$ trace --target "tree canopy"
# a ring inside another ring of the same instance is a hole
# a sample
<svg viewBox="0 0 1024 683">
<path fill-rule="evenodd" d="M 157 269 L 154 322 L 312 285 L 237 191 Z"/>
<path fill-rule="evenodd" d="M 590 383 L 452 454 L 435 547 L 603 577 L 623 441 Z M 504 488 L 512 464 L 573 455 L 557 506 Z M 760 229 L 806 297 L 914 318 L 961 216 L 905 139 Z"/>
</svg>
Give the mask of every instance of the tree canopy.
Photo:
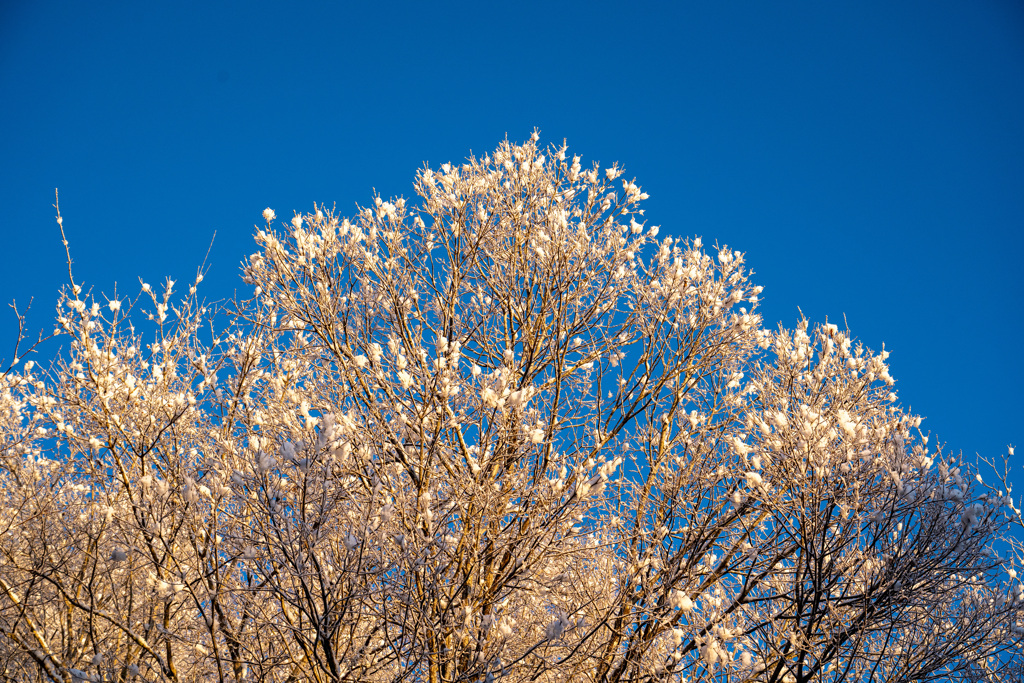
<svg viewBox="0 0 1024 683">
<path fill-rule="evenodd" d="M 7 676 L 26 681 L 473 681 L 1010 681 L 1021 676 L 1024 588 L 1017 578 L 1019 519 L 1008 485 L 985 485 L 976 464 L 929 447 L 918 418 L 900 408 L 885 358 L 831 323 L 766 330 L 742 252 L 659 233 L 640 207 L 647 194 L 618 167 L 586 166 L 563 145 L 541 148 L 536 134 L 525 144 L 502 143 L 491 155 L 417 172 L 413 199 L 377 197 L 350 219 L 320 205 L 282 225 L 270 208 L 242 272 L 252 294 L 217 308 L 200 299 L 201 276 L 180 296 L 171 280 L 159 291 L 145 283 L 135 300 L 98 301 L 72 279 L 60 298 L 56 329 L 68 346 L 46 370 L 22 359 L 0 379 L 0 660 Z"/>
</svg>

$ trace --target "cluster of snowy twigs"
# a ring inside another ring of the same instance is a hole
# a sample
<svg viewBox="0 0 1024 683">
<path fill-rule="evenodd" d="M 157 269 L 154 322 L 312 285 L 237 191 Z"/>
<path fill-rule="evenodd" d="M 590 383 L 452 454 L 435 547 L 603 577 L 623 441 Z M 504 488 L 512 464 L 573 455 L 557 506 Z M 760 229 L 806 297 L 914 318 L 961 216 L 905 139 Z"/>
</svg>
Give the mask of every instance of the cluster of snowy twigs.
<svg viewBox="0 0 1024 683">
<path fill-rule="evenodd" d="M 585 167 L 562 146 L 540 148 L 536 135 L 522 146 L 504 142 L 490 155 L 417 173 L 414 200 L 378 198 L 348 220 L 321 206 L 283 227 L 269 208 L 243 273 L 253 295 L 219 308 L 203 304 L 195 285 L 179 296 L 172 281 L 124 301 L 91 296 L 72 280 L 60 301 L 56 328 L 66 346 L 49 368 L 18 361 L 0 378 L 0 665 L 7 679 L 69 683 L 82 681 L 543 682 L 547 681 L 1019 681 L 1024 614 L 1010 482 L 988 487 L 972 464 L 934 449 L 897 402 L 883 352 L 874 354 L 833 324 L 764 330 L 742 253 L 657 233 L 639 206 L 647 195 L 618 168 Z"/>
</svg>

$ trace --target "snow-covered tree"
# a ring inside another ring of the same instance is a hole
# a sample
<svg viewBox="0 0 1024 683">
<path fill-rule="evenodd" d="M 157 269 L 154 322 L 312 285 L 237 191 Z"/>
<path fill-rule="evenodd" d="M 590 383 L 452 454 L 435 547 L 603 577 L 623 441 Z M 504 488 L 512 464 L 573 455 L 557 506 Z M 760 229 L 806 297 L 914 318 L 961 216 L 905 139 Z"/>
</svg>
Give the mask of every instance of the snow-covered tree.
<svg viewBox="0 0 1024 683">
<path fill-rule="evenodd" d="M 525 145 L 503 143 L 490 155 L 418 172 L 414 200 L 376 198 L 351 219 L 319 206 L 282 230 L 270 208 L 243 271 L 253 295 L 219 310 L 201 303 L 196 282 L 180 297 L 172 281 L 131 301 L 97 300 L 72 279 L 59 304 L 57 327 L 68 347 L 48 369 L 17 362 L 0 379 L 0 662 L 8 678 L 30 681 L 538 681 L 850 681 L 1013 680 L 1020 672 L 1024 608 L 1011 531 L 1016 512 L 1008 489 L 983 485 L 971 463 L 929 448 L 918 419 L 900 410 L 885 360 L 833 325 L 798 324 L 795 330 L 763 328 L 742 253 L 657 233 L 639 206 L 648 195 L 618 167 L 586 167 L 563 146 L 539 147 L 536 134 Z"/>
</svg>

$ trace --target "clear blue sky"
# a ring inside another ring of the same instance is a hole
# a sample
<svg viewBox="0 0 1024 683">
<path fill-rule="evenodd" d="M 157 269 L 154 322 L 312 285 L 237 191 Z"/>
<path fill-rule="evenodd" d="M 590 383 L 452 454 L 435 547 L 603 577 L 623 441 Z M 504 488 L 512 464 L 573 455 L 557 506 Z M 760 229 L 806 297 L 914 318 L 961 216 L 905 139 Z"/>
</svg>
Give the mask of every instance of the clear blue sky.
<svg viewBox="0 0 1024 683">
<path fill-rule="evenodd" d="M 924 424 L 956 450 L 995 456 L 1024 441 L 1022 269 L 1024 201 L 1024 5 L 1015 1 L 603 3 L 53 2 L 0 2 L 0 252 L 0 300 L 37 301 L 31 325 L 46 328 L 66 269 L 51 206 L 57 186 L 78 276 L 99 291 L 137 291 L 137 280 L 190 279 L 217 231 L 205 292 L 212 299 L 230 296 L 261 211 L 269 204 L 284 218 L 317 202 L 335 203 L 347 213 L 373 192 L 410 195 L 414 169 L 489 150 L 504 136 L 523 141 L 536 126 L 546 142 L 563 139 L 588 160 L 620 161 L 650 194 L 647 216 L 669 234 L 702 236 L 744 251 L 764 291 L 766 320 L 794 325 L 799 307 L 813 320 L 848 321 L 855 334 L 872 348 L 888 347 L 902 403 L 928 418 Z M 0 331 L 10 340 L 14 327 L 10 316 L 0 319 Z"/>
</svg>

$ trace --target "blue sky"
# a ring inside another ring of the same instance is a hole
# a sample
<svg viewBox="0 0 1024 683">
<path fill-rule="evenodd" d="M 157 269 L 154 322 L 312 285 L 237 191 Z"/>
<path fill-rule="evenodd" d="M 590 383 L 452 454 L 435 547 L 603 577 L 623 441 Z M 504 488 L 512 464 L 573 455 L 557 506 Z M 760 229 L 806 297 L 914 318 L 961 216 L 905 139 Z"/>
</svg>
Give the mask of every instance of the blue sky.
<svg viewBox="0 0 1024 683">
<path fill-rule="evenodd" d="M 649 194 L 647 217 L 667 234 L 694 235 L 744 251 L 764 291 L 766 321 L 795 325 L 799 308 L 812 320 L 848 321 L 854 335 L 876 350 L 886 344 L 902 403 L 928 418 L 923 425 L 956 450 L 996 457 L 1024 439 L 1022 261 L 1024 250 L 1024 6 L 1012 0 L 963 2 L 394 3 L 54 2 L 37 0 L 0 4 L 0 235 L 3 239 L 0 300 L 36 301 L 30 327 L 47 328 L 66 269 L 51 204 L 57 186 L 78 278 L 102 292 L 136 292 L 139 276 L 150 282 L 193 277 L 216 230 L 205 291 L 210 299 L 229 297 L 238 285 L 238 262 L 253 250 L 252 231 L 266 205 L 283 217 L 323 201 L 347 213 L 373 193 L 410 195 L 414 170 L 492 149 L 505 136 L 521 141 L 539 127 L 543 141 L 567 141 L 586 160 L 620 161 Z M 13 317 L 0 317 L 0 333 L 13 342 Z"/>
</svg>

